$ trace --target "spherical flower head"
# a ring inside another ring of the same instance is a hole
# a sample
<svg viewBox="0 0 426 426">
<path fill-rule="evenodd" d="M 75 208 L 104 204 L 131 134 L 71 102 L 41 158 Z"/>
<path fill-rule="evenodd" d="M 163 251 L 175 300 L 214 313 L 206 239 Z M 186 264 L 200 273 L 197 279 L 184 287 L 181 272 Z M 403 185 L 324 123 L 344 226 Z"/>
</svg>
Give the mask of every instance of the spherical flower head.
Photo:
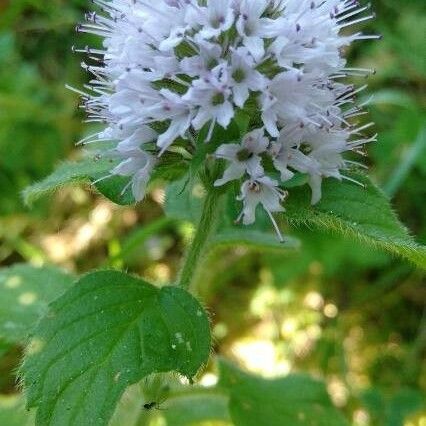
<svg viewBox="0 0 426 426">
<path fill-rule="evenodd" d="M 312 189 L 312 204 L 320 202 L 322 180 L 329 177 L 345 179 L 344 171 L 353 163 L 344 159 L 346 151 L 358 153 L 364 144 L 376 140 L 361 133 L 371 125 L 358 125 L 355 119 L 364 113 L 356 103 L 356 95 L 361 90 L 345 83 L 347 76 L 367 76 L 372 70 L 346 67 L 343 49 L 355 41 L 377 37 L 357 32 L 351 35 L 342 29 L 372 18 L 367 7 L 351 0 L 170 0 L 94 0 L 101 10 L 87 15 L 88 23 L 78 26 L 79 31 L 93 33 L 103 38 L 103 49 L 74 49 L 87 54 L 93 64 L 84 66 L 93 76 L 91 93 L 82 93 L 89 120 L 106 123 L 106 129 L 84 142 L 102 144 L 99 155 L 111 155 L 117 162 L 107 176 L 127 176 L 133 193 L 136 201 L 143 198 L 153 170 L 171 150 L 179 153 L 178 146 L 187 156 L 195 155 L 200 134 L 206 134 L 203 143 L 215 143 L 214 155 L 206 158 L 206 162 L 213 158 L 226 164 L 224 175 L 215 181 L 215 186 L 225 188 L 233 182 L 241 184 L 242 219 L 245 224 L 254 222 L 257 206 L 261 204 L 273 221 L 272 213 L 281 211 L 285 193 L 282 188 L 297 174 L 305 174 Z M 247 129 L 239 141 L 220 142 L 212 139 L 216 127 L 227 129 L 241 112 L 250 117 Z"/>
</svg>

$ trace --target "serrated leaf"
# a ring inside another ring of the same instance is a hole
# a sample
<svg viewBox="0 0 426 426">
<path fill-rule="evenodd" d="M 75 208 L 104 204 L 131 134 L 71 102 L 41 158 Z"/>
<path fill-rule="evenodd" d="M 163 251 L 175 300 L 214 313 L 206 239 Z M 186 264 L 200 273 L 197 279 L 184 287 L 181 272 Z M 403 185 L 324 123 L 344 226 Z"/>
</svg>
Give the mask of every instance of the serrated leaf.
<svg viewBox="0 0 426 426">
<path fill-rule="evenodd" d="M 235 426 L 348 426 L 349 424 L 337 409 L 332 405 L 324 384 L 305 375 L 292 375 L 278 379 L 265 379 L 244 373 L 228 362 L 222 361 L 220 365 L 220 386 L 228 390 L 230 395 L 229 410 Z"/>
<path fill-rule="evenodd" d="M 28 204 L 32 203 L 43 196 L 53 192 L 66 185 L 75 184 L 89 181 L 90 177 L 102 174 L 106 174 L 111 168 L 111 163 L 107 160 L 97 160 L 88 157 L 77 162 L 65 162 L 61 164 L 55 169 L 53 173 L 41 181 L 26 188 L 23 192 L 24 201 Z"/>
<path fill-rule="evenodd" d="M 93 181 L 95 187 L 100 193 L 113 202 L 119 205 L 132 205 L 136 202 L 129 184 L 130 178 L 121 176 L 109 176 L 111 170 L 117 162 L 107 157 L 98 159 L 94 156 L 88 156 L 76 162 L 65 162 L 61 164 L 48 176 L 42 180 L 26 188 L 22 194 L 25 202 L 29 205 L 40 198 L 59 189 L 64 186 Z M 168 181 L 181 178 L 183 174 L 187 171 L 187 165 L 183 160 L 170 155 L 163 159 L 157 166 L 153 172 L 151 179 L 151 183 L 157 180 L 164 180 Z"/>
<path fill-rule="evenodd" d="M 4 339 L 8 342 L 13 343 L 23 343 L 27 338 L 31 330 L 42 315 L 46 314 L 48 304 L 61 295 L 69 288 L 74 280 L 73 276 L 55 267 L 47 266 L 40 268 L 22 264 L 7 268 L 0 269 L 0 340 Z"/>
<path fill-rule="evenodd" d="M 176 371 L 187 377 L 193 377 L 210 356 L 210 335 L 208 318 L 200 304 L 188 292 L 176 287 L 165 287 L 159 289 L 137 278 L 115 271 L 102 271 L 86 275 L 63 296 L 52 304 L 49 312 L 38 326 L 21 370 L 21 374 L 27 392 L 28 406 L 37 408 L 37 425 L 49 426 L 86 425 L 106 425 L 114 410 L 116 404 L 125 389 L 151 373 L 158 372 Z"/>
<path fill-rule="evenodd" d="M 408 259 L 420 267 L 426 268 L 426 248 L 417 244 L 409 234 L 406 228 L 402 225 L 393 211 L 388 199 L 381 190 L 376 187 L 367 177 L 361 174 L 351 174 L 351 178 L 355 179 L 364 185 L 363 187 L 347 181 L 340 182 L 334 179 L 326 179 L 323 183 L 323 194 L 320 204 L 311 207 L 309 203 L 310 197 L 309 188 L 301 187 L 292 189 L 286 204 L 287 213 L 285 215 L 292 224 L 316 225 L 319 229 L 334 231 Z"/>
</svg>

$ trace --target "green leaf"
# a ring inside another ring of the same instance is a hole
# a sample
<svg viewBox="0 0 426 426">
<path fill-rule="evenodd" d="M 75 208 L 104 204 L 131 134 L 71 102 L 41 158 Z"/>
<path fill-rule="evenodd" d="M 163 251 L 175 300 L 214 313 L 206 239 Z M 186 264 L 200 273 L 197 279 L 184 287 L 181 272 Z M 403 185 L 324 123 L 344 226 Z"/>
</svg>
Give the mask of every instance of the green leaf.
<svg viewBox="0 0 426 426">
<path fill-rule="evenodd" d="M 420 157 L 423 152 L 426 152 L 426 125 L 420 131 L 416 139 L 405 153 L 401 156 L 400 161 L 396 169 L 393 171 L 391 176 L 384 188 L 387 195 L 391 197 L 395 195 L 409 175 L 410 172 Z"/>
<path fill-rule="evenodd" d="M 136 202 L 129 184 L 130 178 L 122 176 L 112 176 L 105 179 L 101 179 L 109 175 L 110 171 L 117 162 L 107 157 L 99 159 L 94 156 L 89 156 L 77 162 L 66 162 L 59 165 L 53 173 L 41 181 L 30 186 L 23 191 L 23 197 L 25 202 L 30 205 L 39 198 L 55 191 L 66 185 L 77 184 L 91 181 L 94 182 L 94 186 L 100 193 L 113 202 L 119 205 L 132 205 Z M 151 182 L 159 180 L 170 180 L 179 179 L 187 170 L 188 166 L 182 159 L 170 153 L 155 169 L 151 178 Z"/>
<path fill-rule="evenodd" d="M 198 223 L 201 213 L 206 193 L 202 185 L 199 181 L 195 182 L 191 181 L 189 177 L 185 177 L 168 185 L 166 189 L 166 195 L 164 209 L 167 216 L 173 219 L 185 220 L 194 223 Z"/>
<path fill-rule="evenodd" d="M 421 410 L 426 408 L 424 393 L 417 390 L 405 388 L 398 391 L 391 399 L 388 404 L 386 423 L 386 426 L 403 426 L 405 421 L 409 416 L 421 411 Z"/>
<path fill-rule="evenodd" d="M 361 400 L 364 406 L 368 410 L 372 420 L 385 426 L 404 426 L 404 422 L 412 415 L 419 413 L 426 408 L 424 395 L 418 390 L 410 388 L 405 388 L 399 389 L 396 393 L 389 395 L 377 388 L 371 388 L 361 393 Z"/>
<path fill-rule="evenodd" d="M 98 160 L 89 157 L 77 162 L 66 162 L 59 165 L 53 173 L 41 181 L 26 188 L 23 192 L 23 196 L 24 200 L 27 204 L 31 204 L 38 199 L 66 185 L 75 184 L 89 181 L 91 176 L 106 175 L 111 168 L 111 163 L 107 160 Z"/>
<path fill-rule="evenodd" d="M 326 388 L 322 383 L 304 375 L 293 375 L 278 379 L 270 380 L 250 375 L 239 370 L 227 362 L 221 361 L 220 366 L 220 386 L 229 390 L 230 395 L 229 410 L 235 426 L 258 426 L 261 418 L 262 425 L 275 426 L 348 426 L 348 423 L 337 409 L 333 406 L 327 393 Z"/>
<path fill-rule="evenodd" d="M 405 258 L 411 261 L 420 267 L 426 268 L 426 247 L 417 244 L 409 234 L 407 230 L 399 221 L 392 208 L 386 195 L 379 189 L 365 176 L 361 174 L 351 174 L 351 178 L 355 179 L 364 185 L 363 187 L 347 181 L 340 182 L 334 179 L 326 179 L 323 184 L 323 194 L 320 204 L 311 207 L 309 203 L 310 197 L 309 188 L 301 187 L 292 189 L 286 205 L 287 212 L 285 215 L 292 224 L 314 225 L 321 229 L 337 232 L 346 236 L 357 239 L 364 243 L 380 248 Z"/>
<path fill-rule="evenodd" d="M 105 172 L 97 174 L 91 174 L 91 180 L 96 181 L 95 186 L 98 191 L 108 199 L 116 204 L 124 206 L 132 205 L 136 203 L 136 201 L 132 192 L 132 188 L 129 184 L 131 178 L 124 176 L 112 176 L 106 179 L 101 178 L 105 176 Z M 182 160 L 182 157 L 173 153 L 166 153 L 161 159 L 154 169 L 151 176 L 150 183 L 151 184 L 156 181 L 172 181 L 181 178 L 187 170 L 188 166 L 186 162 Z M 112 169 L 110 163 L 108 170 Z"/>
<path fill-rule="evenodd" d="M 102 180 L 96 182 L 98 179 L 102 179 L 103 174 L 99 174 L 91 177 L 96 183 L 94 184 L 97 190 L 104 196 L 116 204 L 124 206 L 135 204 L 136 202 L 132 192 L 131 186 L 128 185 L 130 178 L 122 176 L 112 176 Z"/>
<path fill-rule="evenodd" d="M 208 318 L 200 304 L 188 293 L 178 287 L 164 287 L 159 289 L 137 278 L 116 271 L 102 271 L 86 275 L 62 297 L 52 304 L 49 312 L 38 326 L 24 362 L 21 373 L 27 393 L 29 407 L 38 407 L 36 425 L 106 425 L 114 410 L 116 404 L 126 387 L 139 381 L 144 377 L 155 372 L 176 371 L 185 376 L 192 378 L 207 360 L 210 352 L 210 335 Z"/>
<path fill-rule="evenodd" d="M 0 269 L 0 340 L 4 339 L 8 342 L 13 343 L 23 343 L 40 317 L 46 313 L 48 304 L 61 295 L 69 288 L 74 280 L 74 277 L 57 268 L 48 266 L 38 268 L 28 265 L 14 265 L 9 268 Z"/>
<path fill-rule="evenodd" d="M 228 410 L 228 399 L 227 395 L 215 390 L 194 389 L 194 390 L 173 395 L 164 403 L 165 410 L 162 414 L 166 420 L 166 424 L 172 426 L 195 426 L 209 422 L 214 422 L 214 425 L 230 425 L 231 421 Z"/>
<path fill-rule="evenodd" d="M 139 423 L 142 407 L 143 409 L 143 396 L 140 384 L 136 384 L 127 388 L 123 394 L 119 402 L 116 407 L 115 411 L 109 423 L 109 426 L 140 426 Z"/>
<path fill-rule="evenodd" d="M 30 426 L 34 424 L 34 417 L 33 413 L 27 412 L 25 409 L 25 403 L 23 398 L 19 395 L 12 395 L 10 396 L 0 396 L 0 424 L 6 426 Z"/>
<path fill-rule="evenodd" d="M 214 236 L 210 242 L 211 245 L 218 247 L 224 247 L 240 245 L 254 249 L 262 249 L 279 251 L 282 250 L 296 249 L 300 247 L 300 243 L 297 239 L 289 237 L 285 237 L 284 241 L 280 242 L 276 235 L 274 234 L 252 229 L 246 229 L 242 226 L 233 228 L 225 229 Z"/>
</svg>

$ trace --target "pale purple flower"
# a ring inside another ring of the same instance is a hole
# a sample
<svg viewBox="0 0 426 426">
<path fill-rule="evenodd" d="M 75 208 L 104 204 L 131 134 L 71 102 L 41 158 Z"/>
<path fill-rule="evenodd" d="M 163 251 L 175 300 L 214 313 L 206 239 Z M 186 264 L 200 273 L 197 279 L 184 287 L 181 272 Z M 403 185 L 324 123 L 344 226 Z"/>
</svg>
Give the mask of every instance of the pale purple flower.
<svg viewBox="0 0 426 426">
<path fill-rule="evenodd" d="M 157 159 L 166 153 L 177 140 L 186 155 L 194 155 L 198 133 L 206 131 L 206 143 L 211 142 L 216 125 L 226 129 L 243 114 L 249 118 L 246 134 L 236 141 L 230 141 L 219 146 L 214 155 L 217 161 L 226 161 L 225 174 L 214 183 L 219 186 L 235 180 L 242 184 L 243 223 L 252 223 L 257 205 L 262 205 L 271 217 L 274 212 L 283 211 L 284 192 L 279 188 L 297 173 L 307 174 L 312 191 L 312 204 L 321 199 L 321 185 L 324 178 L 349 179 L 344 172 L 353 162 L 344 159 L 346 151 L 358 153 L 364 144 L 374 141 L 375 137 L 363 136 L 363 131 L 370 126 L 357 123 L 357 117 L 364 113 L 356 103 L 357 95 L 364 87 L 358 89 L 344 81 L 346 76 L 366 76 L 374 70 L 347 67 L 344 55 L 345 47 L 356 40 L 375 39 L 375 35 L 347 32 L 349 26 L 372 19 L 367 7 L 352 0 L 156 0 L 94 0 L 102 12 L 87 14 L 88 23 L 79 26 L 78 31 L 93 33 L 103 38 L 103 48 L 73 49 L 88 55 L 90 64 L 83 63 L 83 67 L 93 76 L 91 93 L 76 91 L 82 95 L 89 122 L 104 122 L 106 129 L 83 140 L 83 144 L 96 142 L 98 146 L 104 143 L 105 149 L 99 151 L 119 159 L 120 163 L 106 178 L 117 174 L 129 177 L 135 199 L 141 199 Z"/>
</svg>

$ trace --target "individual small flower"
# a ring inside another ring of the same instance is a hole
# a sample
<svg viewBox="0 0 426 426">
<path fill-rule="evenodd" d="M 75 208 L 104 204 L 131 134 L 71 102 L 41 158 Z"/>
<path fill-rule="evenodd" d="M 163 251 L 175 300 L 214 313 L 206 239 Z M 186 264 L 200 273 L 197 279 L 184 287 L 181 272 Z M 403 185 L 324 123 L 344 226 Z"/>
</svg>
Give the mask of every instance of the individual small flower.
<svg viewBox="0 0 426 426">
<path fill-rule="evenodd" d="M 156 164 L 157 160 L 154 156 L 140 149 L 135 149 L 131 151 L 126 151 L 126 155 L 122 155 L 125 159 L 111 171 L 111 174 L 117 176 L 127 176 L 131 177 L 129 184 L 121 190 L 123 195 L 129 186 L 131 186 L 133 194 L 137 202 L 141 200 L 145 197 L 146 190 L 150 177 L 152 171 Z"/>
<path fill-rule="evenodd" d="M 269 2 L 265 0 L 241 0 L 241 2 L 235 2 L 238 4 L 238 18 L 236 24 L 237 31 L 242 38 L 242 43 L 247 49 L 256 61 L 260 61 L 265 53 L 265 41 L 264 37 L 266 32 L 267 19 L 263 18 L 262 17 L 267 7 Z"/>
<path fill-rule="evenodd" d="M 223 177 L 214 183 L 215 186 L 221 186 L 233 180 L 239 179 L 243 177 L 246 172 L 251 176 L 258 176 L 263 174 L 264 170 L 261 164 L 261 159 L 260 154 L 265 152 L 269 144 L 269 139 L 264 134 L 264 129 L 256 129 L 245 136 L 240 144 L 223 144 L 215 151 L 215 158 L 224 159 L 230 162 L 230 164 L 225 171 Z"/>
<path fill-rule="evenodd" d="M 234 22 L 235 17 L 232 5 L 233 0 L 215 0 L 213 1 L 208 1 L 206 7 L 200 8 L 202 7 L 189 8 L 188 12 L 189 12 L 187 19 L 192 27 L 200 25 L 201 29 L 197 35 L 199 39 L 210 39 L 218 36 L 222 33 L 230 29 Z M 197 3 L 195 0 L 192 4 Z"/>
<path fill-rule="evenodd" d="M 156 141 L 158 137 L 158 133 L 148 126 L 142 126 L 136 128 L 129 136 L 121 140 L 118 144 L 116 150 L 124 154 L 127 152 L 131 152 L 139 148 L 145 144 Z"/>
<path fill-rule="evenodd" d="M 249 225 L 255 223 L 255 215 L 257 207 L 260 203 L 269 216 L 282 242 L 283 239 L 272 213 L 279 212 L 284 212 L 285 210 L 281 203 L 285 200 L 287 193 L 278 187 L 278 182 L 266 176 L 256 176 L 258 177 L 253 177 L 243 183 L 241 190 L 241 195 L 237 198 L 243 202 L 243 209 L 238 220 L 242 219 L 245 225 Z"/>
<path fill-rule="evenodd" d="M 222 49 L 220 45 L 206 41 L 198 43 L 199 50 L 197 55 L 185 57 L 181 60 L 180 65 L 181 70 L 190 77 L 208 76 L 212 69 L 216 67 L 222 61 Z"/>
<path fill-rule="evenodd" d="M 230 84 L 232 87 L 233 99 L 235 104 L 239 107 L 243 107 L 251 92 L 262 91 L 266 85 L 266 80 L 261 73 L 256 70 L 254 60 L 245 48 L 240 48 L 232 53 L 230 68 L 231 77 Z"/>
<path fill-rule="evenodd" d="M 210 75 L 193 82 L 193 85 L 184 96 L 183 100 L 188 102 L 195 107 L 197 107 L 198 111 L 192 122 L 192 124 L 196 130 L 200 130 L 207 122 L 211 121 L 213 126 L 218 123 L 225 128 L 229 125 L 234 115 L 234 109 L 231 100 L 231 90 L 229 84 L 229 78 L 228 69 L 221 65 L 219 65 L 211 71 Z"/>
</svg>

